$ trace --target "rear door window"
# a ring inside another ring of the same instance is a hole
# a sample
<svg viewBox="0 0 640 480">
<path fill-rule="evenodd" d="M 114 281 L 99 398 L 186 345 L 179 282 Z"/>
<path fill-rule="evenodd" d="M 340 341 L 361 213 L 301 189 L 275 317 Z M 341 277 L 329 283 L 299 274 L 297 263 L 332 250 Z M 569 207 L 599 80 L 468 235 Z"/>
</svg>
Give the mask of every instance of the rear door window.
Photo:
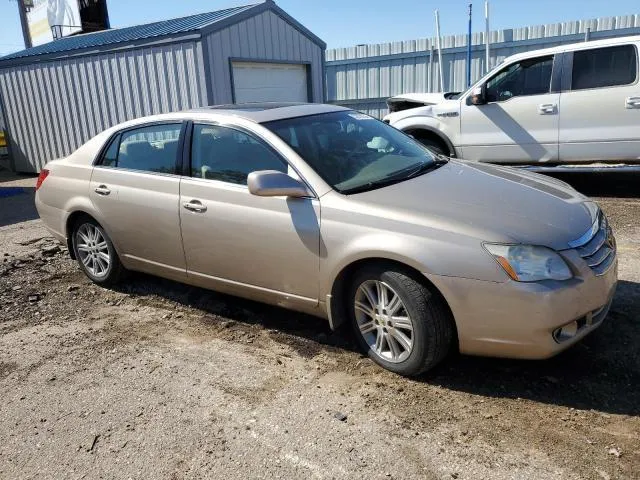
<svg viewBox="0 0 640 480">
<path fill-rule="evenodd" d="M 572 84 L 572 90 L 589 89 L 633 84 L 637 77 L 637 53 L 634 45 L 621 45 L 609 47 L 577 51 L 573 53 Z"/>
<path fill-rule="evenodd" d="M 181 123 L 165 124 L 147 126 L 124 131 L 114 139 L 103 156 L 101 165 L 110 167 L 137 170 L 155 173 L 165 173 L 172 174 L 176 173 L 179 140 L 182 127 Z"/>
</svg>

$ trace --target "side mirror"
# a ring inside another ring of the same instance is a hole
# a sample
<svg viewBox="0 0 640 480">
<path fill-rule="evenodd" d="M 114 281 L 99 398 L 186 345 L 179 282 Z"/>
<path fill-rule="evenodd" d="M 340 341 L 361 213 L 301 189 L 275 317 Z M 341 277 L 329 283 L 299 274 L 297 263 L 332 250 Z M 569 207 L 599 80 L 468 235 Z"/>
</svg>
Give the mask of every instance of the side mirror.
<svg viewBox="0 0 640 480">
<path fill-rule="evenodd" d="M 281 196 L 297 198 L 311 196 L 311 193 L 303 183 L 295 179 L 284 173 L 275 170 L 254 171 L 248 175 L 247 182 L 250 193 L 257 196 L 270 197 Z"/>
<path fill-rule="evenodd" d="M 469 98 L 469 104 L 478 106 L 486 104 L 485 85 L 475 88 Z"/>
</svg>

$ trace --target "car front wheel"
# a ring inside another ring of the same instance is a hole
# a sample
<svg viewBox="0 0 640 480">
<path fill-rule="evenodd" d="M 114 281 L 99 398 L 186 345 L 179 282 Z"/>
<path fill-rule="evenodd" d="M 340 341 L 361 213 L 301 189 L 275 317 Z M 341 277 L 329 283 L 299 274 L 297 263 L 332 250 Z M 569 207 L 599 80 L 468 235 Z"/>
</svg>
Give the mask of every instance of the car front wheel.
<svg viewBox="0 0 640 480">
<path fill-rule="evenodd" d="M 442 299 L 409 273 L 397 269 L 374 266 L 362 270 L 355 275 L 351 291 L 351 318 L 356 337 L 364 351 L 377 363 L 389 370 L 402 375 L 410 376 L 417 375 L 434 367 L 445 357 L 450 348 L 454 332 L 449 312 Z"/>
<path fill-rule="evenodd" d="M 101 285 L 109 285 L 118 281 L 122 275 L 124 270 L 117 254 L 111 240 L 101 225 L 91 218 L 86 217 L 79 220 L 75 225 L 73 232 L 73 245 L 76 258 L 81 268 L 88 277 L 94 282 Z"/>
</svg>

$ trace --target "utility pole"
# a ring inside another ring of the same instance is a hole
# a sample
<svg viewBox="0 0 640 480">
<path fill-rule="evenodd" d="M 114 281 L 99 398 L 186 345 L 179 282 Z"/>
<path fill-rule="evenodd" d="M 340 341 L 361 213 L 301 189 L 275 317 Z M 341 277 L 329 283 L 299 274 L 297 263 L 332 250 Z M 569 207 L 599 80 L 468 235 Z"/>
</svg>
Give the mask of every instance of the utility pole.
<svg viewBox="0 0 640 480">
<path fill-rule="evenodd" d="M 471 87 L 471 53 L 472 31 L 472 3 L 469 3 L 469 15 L 468 26 L 467 49 L 467 88 Z"/>
<path fill-rule="evenodd" d="M 18 7 L 23 36 L 25 48 L 31 48 L 32 44 L 28 25 L 26 9 L 25 0 L 17 0 Z"/>
<path fill-rule="evenodd" d="M 436 37 L 437 45 L 436 47 L 438 52 L 439 66 L 440 91 L 444 93 L 445 89 L 444 85 L 443 64 L 441 45 L 440 26 L 439 11 L 437 10 L 435 11 L 436 29 Z"/>
<path fill-rule="evenodd" d="M 485 61 L 485 73 L 489 72 L 491 68 L 490 61 L 490 35 L 489 12 L 489 0 L 485 0 L 485 35 L 486 53 L 485 51 L 486 56 Z"/>
</svg>

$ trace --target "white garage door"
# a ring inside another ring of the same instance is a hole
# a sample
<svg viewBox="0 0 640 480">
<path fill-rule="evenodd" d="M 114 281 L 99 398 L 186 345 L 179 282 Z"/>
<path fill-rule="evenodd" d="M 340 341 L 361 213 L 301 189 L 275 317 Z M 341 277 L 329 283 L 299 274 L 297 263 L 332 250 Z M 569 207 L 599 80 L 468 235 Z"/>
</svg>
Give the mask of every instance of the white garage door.
<svg viewBox="0 0 640 480">
<path fill-rule="evenodd" d="M 236 103 L 257 102 L 308 102 L 307 77 L 307 70 L 305 65 L 250 62 L 233 62 L 233 80 Z"/>
</svg>

